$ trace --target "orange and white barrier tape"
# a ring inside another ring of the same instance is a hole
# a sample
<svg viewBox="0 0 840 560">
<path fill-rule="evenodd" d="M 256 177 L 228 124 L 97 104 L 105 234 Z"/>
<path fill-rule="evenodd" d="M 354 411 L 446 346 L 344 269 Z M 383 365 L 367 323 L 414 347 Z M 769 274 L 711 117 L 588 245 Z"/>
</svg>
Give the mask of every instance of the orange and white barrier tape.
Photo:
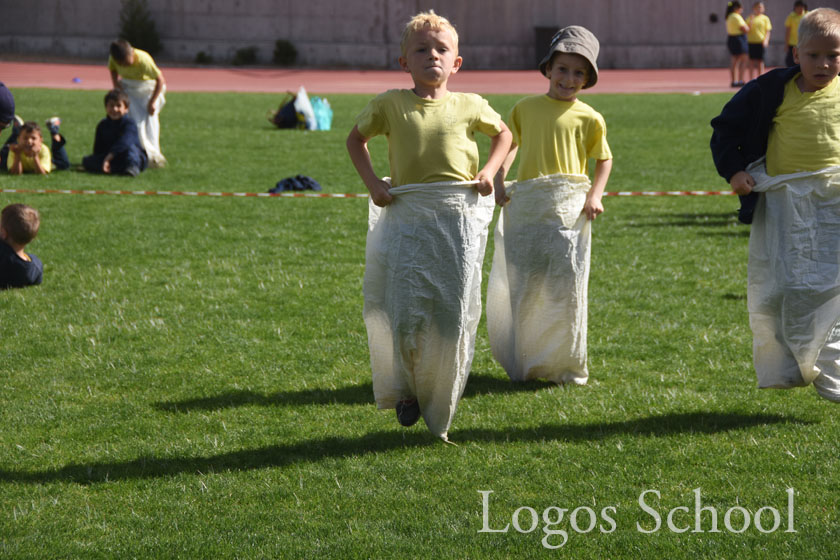
<svg viewBox="0 0 840 560">
<path fill-rule="evenodd" d="M 130 195 L 171 196 L 224 197 L 299 198 L 343 198 L 348 199 L 369 197 L 368 193 L 332 193 L 289 191 L 277 193 L 259 192 L 211 192 L 189 191 L 139 191 L 117 190 L 88 190 L 66 189 L 0 189 L 0 193 L 23 194 L 73 194 L 96 195 Z M 690 196 L 731 195 L 735 193 L 727 191 L 619 191 L 617 192 L 605 192 L 603 196 Z"/>
</svg>

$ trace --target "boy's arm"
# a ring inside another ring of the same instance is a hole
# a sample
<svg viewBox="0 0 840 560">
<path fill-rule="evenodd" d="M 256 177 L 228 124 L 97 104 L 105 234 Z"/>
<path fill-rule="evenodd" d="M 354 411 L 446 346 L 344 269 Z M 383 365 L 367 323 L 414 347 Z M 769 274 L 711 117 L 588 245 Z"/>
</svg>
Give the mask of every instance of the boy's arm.
<svg viewBox="0 0 840 560">
<path fill-rule="evenodd" d="M 592 185 L 587 195 L 583 210 L 588 220 L 593 220 L 599 215 L 605 211 L 602 202 L 602 198 L 612 167 L 612 159 L 607 160 L 597 160 L 595 165 L 594 178 Z"/>
<path fill-rule="evenodd" d="M 370 139 L 364 137 L 359 131 L 357 126 L 354 126 L 347 139 L 346 146 L 351 160 L 369 192 L 372 200 L 375 205 L 382 207 L 387 205 L 391 202 L 393 197 L 389 192 L 389 187 L 388 183 L 380 179 L 374 171 L 369 151 L 367 147 L 367 143 Z"/>
<path fill-rule="evenodd" d="M 50 169 L 49 167 L 45 168 L 42 164 L 40 156 L 40 150 L 36 151 L 32 154 L 34 168 L 35 168 L 35 173 L 41 175 L 45 175 L 49 173 Z"/>
<path fill-rule="evenodd" d="M 743 172 L 751 161 L 747 161 L 742 149 L 747 140 L 747 136 L 753 128 L 753 121 L 759 118 L 758 109 L 761 105 L 760 90 L 754 83 L 750 83 L 739 91 L 724 107 L 721 113 L 711 121 L 713 132 L 710 143 L 714 163 L 720 176 L 730 183 L 736 174 Z"/>
<path fill-rule="evenodd" d="M 111 79 L 112 81 L 113 89 L 121 89 L 121 80 L 119 74 L 117 70 L 111 69 L 110 72 Z"/>
<path fill-rule="evenodd" d="M 478 181 L 477 190 L 483 196 L 490 195 L 493 191 L 493 186 L 494 178 L 508 156 L 512 140 L 512 134 L 505 123 L 501 121 L 501 129 L 499 133 L 491 138 L 491 144 L 487 161 L 485 165 L 478 173 L 474 179 Z"/>
<path fill-rule="evenodd" d="M 510 199 L 506 196 L 505 179 L 513 163 L 518 152 L 518 146 L 512 142 L 508 153 L 498 171 L 496 174 L 494 182 L 494 191 L 496 203 L 500 206 L 504 206 Z"/>
<path fill-rule="evenodd" d="M 165 80 L 162 73 L 156 78 L 155 88 L 152 95 L 149 100 L 147 107 L 148 113 L 151 117 L 155 114 L 156 110 L 155 103 L 156 105 L 157 100 L 161 94 L 165 85 Z"/>
<path fill-rule="evenodd" d="M 10 157 L 11 159 L 9 164 L 8 169 L 9 174 L 15 175 L 19 175 L 23 173 L 22 159 L 21 161 L 20 156 L 21 147 L 17 144 L 11 144 L 9 147 Z"/>
</svg>

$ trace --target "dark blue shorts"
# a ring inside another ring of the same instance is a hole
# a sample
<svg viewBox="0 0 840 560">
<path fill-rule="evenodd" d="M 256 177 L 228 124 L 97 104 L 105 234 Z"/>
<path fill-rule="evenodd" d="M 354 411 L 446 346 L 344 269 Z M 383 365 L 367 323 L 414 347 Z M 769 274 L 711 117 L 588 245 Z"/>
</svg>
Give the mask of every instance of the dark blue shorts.
<svg viewBox="0 0 840 560">
<path fill-rule="evenodd" d="M 730 53 L 734 56 L 748 53 L 748 47 L 747 38 L 745 34 L 741 35 L 733 36 L 728 36 L 727 45 Z"/>
<path fill-rule="evenodd" d="M 765 46 L 761 43 L 756 44 L 750 43 L 748 45 L 749 59 L 754 60 L 758 60 L 763 61 L 765 53 Z"/>
</svg>

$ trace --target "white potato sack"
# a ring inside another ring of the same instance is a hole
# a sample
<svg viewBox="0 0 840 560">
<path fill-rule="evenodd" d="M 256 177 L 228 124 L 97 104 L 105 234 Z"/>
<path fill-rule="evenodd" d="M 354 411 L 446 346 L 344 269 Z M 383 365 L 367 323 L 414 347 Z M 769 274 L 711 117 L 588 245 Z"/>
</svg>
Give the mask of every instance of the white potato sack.
<svg viewBox="0 0 840 560">
<path fill-rule="evenodd" d="M 587 294 L 590 259 L 591 225 L 582 211 L 591 184 L 586 176 L 558 174 L 514 183 L 507 190 L 510 200 L 504 207 L 494 233 L 494 254 L 487 295 L 487 325 L 492 353 L 514 382 L 543 378 L 559 383 L 585 384 L 588 378 L 587 357 Z"/>
<path fill-rule="evenodd" d="M 399 400 L 416 395 L 424 419 L 430 431 L 445 440 L 471 368 L 478 324 L 481 316 L 481 290 L 482 266 L 494 205 L 493 196 L 480 197 L 472 183 L 456 182 L 398 186 L 390 190 L 394 200 L 383 209 L 370 202 L 364 283 L 364 318 L 368 335 L 375 401 L 379 409 L 393 409 Z"/>
</svg>

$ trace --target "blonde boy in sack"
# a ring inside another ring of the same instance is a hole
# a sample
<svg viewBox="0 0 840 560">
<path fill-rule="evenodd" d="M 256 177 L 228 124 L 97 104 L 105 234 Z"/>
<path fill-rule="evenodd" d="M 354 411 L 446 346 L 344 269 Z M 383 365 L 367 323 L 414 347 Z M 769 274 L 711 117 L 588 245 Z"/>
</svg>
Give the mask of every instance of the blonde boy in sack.
<svg viewBox="0 0 840 560">
<path fill-rule="evenodd" d="M 422 416 L 430 431 L 445 441 L 471 366 L 478 323 L 481 315 L 481 271 L 488 228 L 493 212 L 493 177 L 508 152 L 511 134 L 498 114 L 479 95 L 447 91 L 448 80 L 461 66 L 457 32 L 448 20 L 431 12 L 418 14 L 408 22 L 403 33 L 399 63 L 403 70 L 412 75 L 413 89 L 391 90 L 375 97 L 361 113 L 347 140 L 348 153 L 370 193 L 369 223 L 364 284 L 364 317 L 368 334 L 375 401 L 379 409 L 395 409 L 400 425 L 411 426 Z M 372 137 L 385 134 L 389 145 L 390 181 L 379 178 L 373 168 L 367 144 Z M 475 132 L 491 136 L 489 160 L 480 168 Z"/>
<path fill-rule="evenodd" d="M 588 105 L 577 99 L 579 90 L 594 86 L 598 79 L 597 58 L 600 43 L 591 32 L 581 26 L 570 26 L 560 30 L 552 40 L 549 51 L 540 64 L 540 70 L 549 80 L 548 94 L 523 98 L 513 107 L 509 121 L 515 142 L 496 178 L 496 200 L 503 208 L 495 233 L 495 252 L 488 286 L 487 305 L 488 330 L 492 352 L 514 382 L 543 378 L 558 383 L 586 384 L 588 378 L 587 355 L 587 296 L 590 256 L 591 222 L 604 211 L 601 200 L 612 166 L 612 157 L 606 138 L 606 127 L 603 117 Z M 506 188 L 504 179 L 518 152 L 520 156 L 517 181 Z M 593 183 L 587 177 L 588 159 L 596 159 Z"/>
<path fill-rule="evenodd" d="M 821 398 L 840 403 L 840 217 L 840 77 L 840 11 L 821 7 L 804 15 L 798 29 L 798 42 L 792 52 L 798 66 L 773 70 L 747 85 L 724 106 L 722 113 L 711 122 L 714 129 L 711 146 L 717 169 L 739 195 L 754 195 L 757 202 L 750 232 L 747 298 L 753 341 L 753 358 L 759 388 L 790 388 L 812 384 Z"/>
</svg>

